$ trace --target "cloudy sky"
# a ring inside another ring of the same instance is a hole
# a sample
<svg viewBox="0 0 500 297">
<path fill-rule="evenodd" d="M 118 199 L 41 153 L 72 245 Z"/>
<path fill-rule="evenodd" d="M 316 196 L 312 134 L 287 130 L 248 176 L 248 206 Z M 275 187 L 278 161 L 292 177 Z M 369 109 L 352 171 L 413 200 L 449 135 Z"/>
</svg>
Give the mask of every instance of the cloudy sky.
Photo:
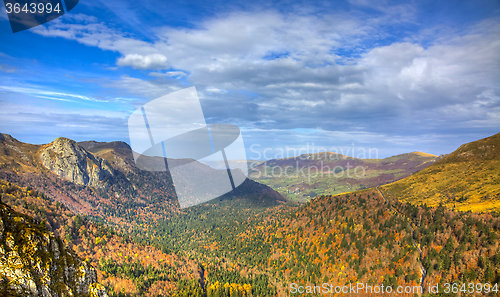
<svg viewBox="0 0 500 297">
<path fill-rule="evenodd" d="M 128 117 L 145 103 L 166 94 L 192 86 L 196 87 L 207 123 L 230 123 L 241 128 L 249 159 L 264 158 L 263 152 L 267 148 L 267 158 L 274 157 L 282 149 L 314 147 L 340 151 L 354 148 L 358 152 L 376 148 L 379 158 L 414 151 L 442 154 L 449 153 L 462 144 L 500 132 L 500 2 L 496 0 L 456 1 L 416 1 L 404 2 L 356 0 L 350 1 L 153 1 L 82 0 L 72 11 L 44 25 L 13 34 L 4 9 L 0 13 L 0 132 L 10 134 L 23 142 L 47 143 L 62 135 L 76 140 L 123 141 L 130 143 L 127 125 Z"/>
</svg>

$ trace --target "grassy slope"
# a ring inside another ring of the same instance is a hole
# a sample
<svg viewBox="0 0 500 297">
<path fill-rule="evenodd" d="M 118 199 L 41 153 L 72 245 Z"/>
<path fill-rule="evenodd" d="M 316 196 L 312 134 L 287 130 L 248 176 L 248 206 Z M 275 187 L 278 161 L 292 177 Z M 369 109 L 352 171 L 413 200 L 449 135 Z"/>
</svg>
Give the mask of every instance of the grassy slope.
<svg viewBox="0 0 500 297">
<path fill-rule="evenodd" d="M 500 211 L 500 133 L 487 138 L 465 144 L 452 153 L 446 156 L 432 165 L 404 179 L 382 187 L 383 192 L 392 198 L 396 198 L 401 201 L 432 206 L 442 204 L 449 208 L 464 211 L 482 212 L 487 211 Z"/>
</svg>

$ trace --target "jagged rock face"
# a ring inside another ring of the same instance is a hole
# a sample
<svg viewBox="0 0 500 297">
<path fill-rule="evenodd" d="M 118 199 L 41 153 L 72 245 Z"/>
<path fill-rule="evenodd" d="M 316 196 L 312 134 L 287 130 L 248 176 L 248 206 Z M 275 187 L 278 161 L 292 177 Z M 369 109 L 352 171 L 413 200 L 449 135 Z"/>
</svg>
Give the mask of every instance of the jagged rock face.
<svg viewBox="0 0 500 297">
<path fill-rule="evenodd" d="M 58 138 L 42 150 L 40 157 L 42 164 L 48 169 L 60 177 L 76 184 L 102 188 L 107 186 L 106 180 L 115 176 L 115 172 L 107 161 L 101 158 L 95 156 L 88 152 L 74 141 L 66 138 Z"/>
<path fill-rule="evenodd" d="M 26 216 L 16 213 L 4 204 L 0 204 L 0 296 L 42 296 L 46 297 L 75 296 L 107 297 L 108 296 L 103 286 L 97 282 L 97 277 L 95 269 L 85 262 L 81 260 L 70 250 L 65 249 L 61 241 L 45 230 L 45 226 Z"/>
</svg>

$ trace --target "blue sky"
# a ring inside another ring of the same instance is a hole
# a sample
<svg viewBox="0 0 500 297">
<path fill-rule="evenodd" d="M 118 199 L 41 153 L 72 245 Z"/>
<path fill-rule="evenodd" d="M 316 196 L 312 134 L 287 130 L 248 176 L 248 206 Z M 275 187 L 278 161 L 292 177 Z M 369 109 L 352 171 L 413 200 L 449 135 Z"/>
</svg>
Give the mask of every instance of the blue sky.
<svg viewBox="0 0 500 297">
<path fill-rule="evenodd" d="M 236 124 L 242 131 L 249 159 L 254 159 L 266 149 L 269 157 L 289 148 L 298 150 L 307 146 L 339 151 L 354 147 L 359 151 L 376 148 L 379 158 L 414 151 L 442 154 L 449 153 L 462 144 L 498 133 L 500 128 L 500 3 L 496 1 L 267 1 L 82 1 L 69 13 L 44 25 L 12 34 L 5 10 L 0 11 L 0 132 L 10 134 L 23 142 L 47 143 L 62 135 L 77 140 L 128 141 L 127 119 L 132 112 L 150 100 L 190 86 L 196 86 L 207 122 Z"/>
</svg>

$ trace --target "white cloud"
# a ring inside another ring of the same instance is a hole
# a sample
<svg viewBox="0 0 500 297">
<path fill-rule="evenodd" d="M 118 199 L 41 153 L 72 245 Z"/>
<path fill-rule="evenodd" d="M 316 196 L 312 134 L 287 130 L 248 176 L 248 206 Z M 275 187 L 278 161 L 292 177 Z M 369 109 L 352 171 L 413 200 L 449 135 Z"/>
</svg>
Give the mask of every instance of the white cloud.
<svg viewBox="0 0 500 297">
<path fill-rule="evenodd" d="M 108 50 L 118 52 L 125 56 L 129 54 L 135 54 L 144 56 L 154 54 L 159 54 L 152 44 L 128 36 L 128 34 L 110 28 L 103 23 L 95 22 L 89 22 L 93 17 L 86 18 L 80 15 L 78 18 L 65 18 L 66 15 L 50 22 L 45 26 L 37 26 L 30 30 L 33 32 L 48 37 L 59 37 L 76 41 L 84 45 L 97 47 L 104 50 Z M 72 20 L 72 24 L 67 22 Z"/>
<path fill-rule="evenodd" d="M 73 20 L 77 22 L 90 23 L 94 23 L 98 22 L 98 20 L 95 16 L 87 15 L 79 13 L 72 13 L 70 14 L 66 14 L 65 13 L 64 18 Z"/>
<path fill-rule="evenodd" d="M 187 74 L 181 71 L 169 71 L 164 73 L 160 72 L 151 72 L 147 75 L 154 77 L 183 77 L 187 75 Z"/>
<path fill-rule="evenodd" d="M 388 46 L 378 47 L 373 49 L 366 54 L 364 56 L 362 63 L 372 69 L 376 69 L 379 73 L 387 71 L 387 74 L 391 76 L 400 72 L 404 68 L 412 65 L 415 58 L 416 57 L 424 52 L 424 50 L 420 45 L 408 43 L 395 43 Z"/>
<path fill-rule="evenodd" d="M 116 63 L 119 66 L 128 66 L 132 67 L 136 69 L 163 69 L 167 68 L 167 58 L 165 55 L 159 54 L 142 55 L 136 54 L 128 54 L 123 57 L 119 58 Z"/>
<path fill-rule="evenodd" d="M 403 100 L 406 107 L 414 110 L 443 108 L 456 110 L 457 104 L 470 112 L 468 118 L 481 117 L 488 118 L 487 110 L 484 106 L 472 109 L 467 106 L 477 101 L 486 101 L 490 104 L 498 104 L 499 97 L 490 94 L 498 93 L 498 77 L 500 77 L 500 23 L 487 21 L 477 25 L 482 29 L 480 35 L 474 27 L 465 34 L 460 35 L 456 34 L 443 38 L 426 49 L 417 44 L 405 43 L 392 45 L 381 48 L 376 48 L 367 53 L 360 62 L 368 68 L 364 85 L 375 94 L 386 94 L 387 101 L 392 97 L 395 105 Z M 450 122 L 459 120 L 450 116 Z"/>
<path fill-rule="evenodd" d="M 206 89 L 207 92 L 212 93 L 226 93 L 226 91 L 216 88 L 212 87 L 210 87 Z"/>
<path fill-rule="evenodd" d="M 122 91 L 124 96 L 128 93 L 132 94 L 135 96 L 152 99 L 177 91 L 186 87 L 180 84 L 178 80 L 166 80 L 156 81 L 158 80 L 148 81 L 137 78 L 131 77 L 127 75 L 123 75 L 117 80 L 109 80 L 103 83 L 103 87 L 117 89 Z"/>
<path fill-rule="evenodd" d="M 118 66 L 128 66 L 138 69 L 179 69 L 171 72 L 149 72 L 150 81 L 123 75 L 120 80 L 104 83 L 106 87 L 120 88 L 138 96 L 155 98 L 185 87 L 179 80 L 165 79 L 169 77 L 179 77 L 201 90 L 200 98 L 212 101 L 206 107 L 208 117 L 233 120 L 251 127 L 270 126 L 287 129 L 319 127 L 324 130 L 363 129 L 374 132 L 387 130 L 411 133 L 416 125 L 428 130 L 443 129 L 442 124 L 447 122 L 449 128 L 458 121 L 465 127 L 468 123 L 489 127 L 498 122 L 499 89 L 498 82 L 500 63 L 500 23 L 493 19 L 485 20 L 469 28 L 458 30 L 448 29 L 445 36 L 431 36 L 438 31 L 423 27 L 422 31 L 384 46 L 373 45 L 392 36 L 386 27 L 414 21 L 415 13 L 411 6 L 401 5 L 381 10 L 380 16 L 367 18 L 362 14 L 327 14 L 321 15 L 283 14 L 272 11 L 230 13 L 219 18 L 207 19 L 189 28 L 158 28 L 153 42 L 142 41 L 113 30 L 100 23 L 68 24 L 56 20 L 35 32 L 47 36 L 58 36 L 103 49 L 115 51 L 123 56 L 116 61 Z M 430 45 L 423 46 L 419 34 L 423 34 Z M 251 94 L 251 101 L 243 92 Z"/>
<path fill-rule="evenodd" d="M 56 92 L 54 91 L 35 88 L 18 87 L 6 86 L 0 86 L 0 90 L 16 93 L 32 95 L 40 98 L 44 98 L 53 100 L 70 101 L 74 100 L 95 101 L 104 101 L 102 100 L 98 100 L 94 98 L 80 95 L 76 94 Z"/>
</svg>

